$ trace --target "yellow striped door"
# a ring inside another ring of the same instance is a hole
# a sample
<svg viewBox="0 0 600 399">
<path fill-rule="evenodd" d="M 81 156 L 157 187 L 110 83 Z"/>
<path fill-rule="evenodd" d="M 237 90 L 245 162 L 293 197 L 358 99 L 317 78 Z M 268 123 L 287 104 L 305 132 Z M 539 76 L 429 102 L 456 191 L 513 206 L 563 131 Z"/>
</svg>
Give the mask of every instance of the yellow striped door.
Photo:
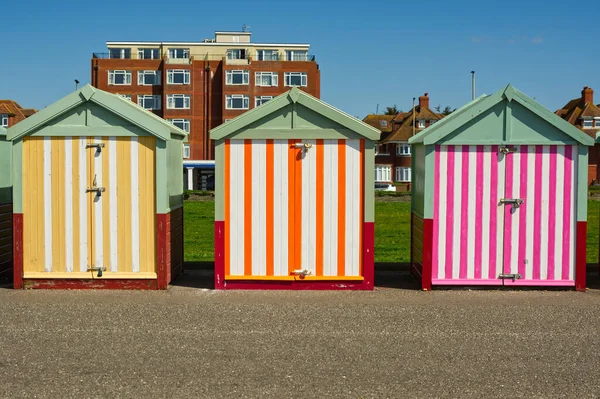
<svg viewBox="0 0 600 399">
<path fill-rule="evenodd" d="M 24 273 L 24 278 L 98 278 L 97 268 L 103 269 L 102 278 L 155 278 L 155 137 L 29 137 L 24 140 L 23 151 Z M 104 188 L 103 192 L 89 191 L 90 188 Z"/>
</svg>

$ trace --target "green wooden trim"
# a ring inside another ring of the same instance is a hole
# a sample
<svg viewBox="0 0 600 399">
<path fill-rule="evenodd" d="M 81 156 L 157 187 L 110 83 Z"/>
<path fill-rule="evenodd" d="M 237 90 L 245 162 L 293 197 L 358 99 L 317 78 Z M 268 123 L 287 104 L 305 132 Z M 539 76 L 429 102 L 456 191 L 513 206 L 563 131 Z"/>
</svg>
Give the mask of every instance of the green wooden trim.
<svg viewBox="0 0 600 399">
<path fill-rule="evenodd" d="M 170 211 L 168 193 L 168 185 L 167 178 L 168 170 L 167 149 L 166 142 L 162 140 L 156 140 L 155 162 L 156 198 L 156 212 L 162 214 L 169 213 Z"/>
<path fill-rule="evenodd" d="M 503 131 L 503 140 L 506 141 L 510 141 L 513 139 L 512 130 L 512 106 L 511 101 L 506 101 L 505 104 L 505 127 Z"/>
<path fill-rule="evenodd" d="M 215 221 L 224 221 L 224 160 L 225 140 L 219 140 L 215 146 L 215 217 Z"/>
<path fill-rule="evenodd" d="M 23 206 L 22 201 L 23 195 L 22 191 L 23 187 L 22 182 L 23 149 L 23 141 L 19 139 L 19 140 L 13 142 L 12 150 L 13 152 L 13 165 L 12 169 L 13 177 L 13 213 L 23 213 Z"/>
<path fill-rule="evenodd" d="M 588 163 L 589 147 L 582 145 L 578 145 L 577 172 L 578 174 L 576 179 L 577 185 L 576 193 L 577 197 L 577 221 L 587 221 L 587 213 L 588 181 Z"/>
<path fill-rule="evenodd" d="M 531 140 L 488 140 L 490 139 L 482 140 L 475 140 L 471 139 L 467 140 L 461 140 L 454 138 L 452 140 L 446 141 L 442 139 L 438 142 L 429 144 L 430 145 L 436 144 L 445 145 L 532 145 L 536 144 L 545 145 L 579 145 L 580 143 L 576 141 L 572 140 L 559 140 L 561 141 L 553 140 L 546 140 L 538 142 L 534 142 Z"/>
<path fill-rule="evenodd" d="M 135 126 L 52 126 L 47 126 L 29 135 L 32 136 L 40 136 L 44 137 L 48 136 L 69 137 L 104 137 L 113 136 L 117 137 L 138 136 L 154 136 L 145 131 L 142 131 Z"/>
<path fill-rule="evenodd" d="M 415 173 L 416 165 L 416 158 L 414 155 L 415 151 L 414 150 L 414 145 L 413 147 L 413 151 L 411 151 L 411 190 L 413 190 L 413 192 L 411 192 L 411 212 L 415 212 L 415 205 L 416 199 L 414 193 L 414 183 L 413 181 Z M 415 144 L 415 146 L 419 145 L 420 144 Z M 394 173 L 394 171 L 391 172 Z"/>
<path fill-rule="evenodd" d="M 375 200 L 374 185 L 375 151 L 375 142 L 366 139 L 364 149 L 365 149 L 364 160 L 364 222 L 375 222 L 374 213 L 374 204 Z"/>
<path fill-rule="evenodd" d="M 287 129 L 283 130 L 277 129 L 251 129 L 241 130 L 228 136 L 227 139 L 363 139 L 363 136 L 349 129 L 320 129 Z"/>
<path fill-rule="evenodd" d="M 434 206 L 434 183 L 435 175 L 434 177 L 435 165 L 435 145 L 427 145 L 425 148 L 425 176 L 424 199 L 424 213 L 423 218 L 432 219 L 434 214 L 433 210 Z"/>
</svg>

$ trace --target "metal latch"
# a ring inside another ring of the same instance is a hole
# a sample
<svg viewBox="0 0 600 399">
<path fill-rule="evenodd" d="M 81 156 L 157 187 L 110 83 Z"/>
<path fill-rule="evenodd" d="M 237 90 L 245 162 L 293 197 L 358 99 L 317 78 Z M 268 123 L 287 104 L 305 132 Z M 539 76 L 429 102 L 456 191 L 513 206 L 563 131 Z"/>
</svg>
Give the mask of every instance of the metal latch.
<svg viewBox="0 0 600 399">
<path fill-rule="evenodd" d="M 505 205 L 508 204 L 512 204 L 514 208 L 519 208 L 524 202 L 524 200 L 520 198 L 502 198 L 501 200 L 500 198 L 500 203 Z"/>
<path fill-rule="evenodd" d="M 103 147 L 105 147 L 105 143 L 88 143 L 85 148 L 96 148 L 97 153 L 98 152 L 101 152 Z"/>
<path fill-rule="evenodd" d="M 501 279 L 510 279 L 513 281 L 517 280 L 522 278 L 521 274 L 517 273 L 515 274 L 500 274 L 498 278 Z"/>
<path fill-rule="evenodd" d="M 87 271 L 89 272 L 92 271 L 96 271 L 97 273 L 97 277 L 102 277 L 103 270 L 104 271 L 106 271 L 106 267 L 103 267 L 100 266 L 96 267 L 88 267 Z"/>
<path fill-rule="evenodd" d="M 513 146 L 504 146 L 499 148 L 499 152 L 504 153 L 502 154 L 507 154 L 511 152 L 517 152 L 517 148 Z"/>
<path fill-rule="evenodd" d="M 301 148 L 305 151 L 307 151 L 312 147 L 312 143 L 306 142 L 304 143 L 294 143 L 294 147 L 297 148 Z"/>
<path fill-rule="evenodd" d="M 306 269 L 302 270 L 294 270 L 293 273 L 294 275 L 298 275 L 304 277 L 312 274 L 312 271 L 308 270 L 309 269 Z"/>
<path fill-rule="evenodd" d="M 86 189 L 86 193 L 90 192 L 94 192 L 97 194 L 95 195 L 101 196 L 102 193 L 106 191 L 107 190 L 103 187 L 89 187 Z"/>
</svg>

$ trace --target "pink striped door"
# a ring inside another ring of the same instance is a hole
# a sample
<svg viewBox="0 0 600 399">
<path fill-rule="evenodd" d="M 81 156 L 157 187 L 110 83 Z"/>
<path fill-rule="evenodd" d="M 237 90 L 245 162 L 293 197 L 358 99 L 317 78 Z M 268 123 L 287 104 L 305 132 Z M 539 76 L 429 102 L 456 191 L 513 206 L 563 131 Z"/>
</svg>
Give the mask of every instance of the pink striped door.
<svg viewBox="0 0 600 399">
<path fill-rule="evenodd" d="M 435 157 L 432 274 L 432 283 L 444 285 L 574 285 L 575 227 L 575 162 L 576 146 L 512 146 L 512 151 L 505 154 L 500 151 L 500 146 L 449 145 L 436 147 Z M 500 202 L 504 198 L 523 199 L 523 204 L 518 207 Z M 514 275 L 514 281 L 505 275 Z"/>
</svg>

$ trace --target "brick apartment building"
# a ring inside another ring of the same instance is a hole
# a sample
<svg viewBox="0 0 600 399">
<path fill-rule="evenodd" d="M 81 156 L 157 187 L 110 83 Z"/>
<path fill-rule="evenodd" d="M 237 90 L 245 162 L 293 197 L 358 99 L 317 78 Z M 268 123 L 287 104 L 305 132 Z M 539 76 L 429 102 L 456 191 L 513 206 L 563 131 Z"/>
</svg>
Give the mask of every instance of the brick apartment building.
<svg viewBox="0 0 600 399">
<path fill-rule="evenodd" d="M 555 113 L 593 138 L 596 138 L 596 133 L 600 131 L 600 106 L 594 104 L 594 92 L 592 88 L 585 86 L 581 93 L 581 97 L 571 100 L 562 108 L 556 111 Z M 600 149 L 600 145 L 596 144 L 595 146 L 590 148 L 588 162 L 588 184 L 599 184 L 600 178 L 599 161 Z"/>
<path fill-rule="evenodd" d="M 6 128 L 12 126 L 30 116 L 34 114 L 37 110 L 30 108 L 23 108 L 16 102 L 12 100 L 0 100 L 0 126 Z"/>
<path fill-rule="evenodd" d="M 428 93 L 419 97 L 419 103 L 414 109 L 408 112 L 400 112 L 395 115 L 383 115 L 371 114 L 366 116 L 362 121 L 381 130 L 382 134 L 376 150 L 375 171 L 375 182 L 394 183 L 397 191 L 410 191 L 410 186 L 412 173 L 411 168 L 411 146 L 407 143 L 410 137 L 443 118 L 445 115 L 431 111 Z"/>
<path fill-rule="evenodd" d="M 309 55 L 309 44 L 251 43 L 251 32 L 215 32 L 215 38 L 194 42 L 107 42 L 108 53 L 94 53 L 91 62 L 91 84 L 97 88 L 122 95 L 190 133 L 184 149 L 185 183 L 187 188 L 212 189 L 214 163 L 209 161 L 214 159 L 214 147 L 209 138 L 209 130 L 263 103 L 295 86 L 318 98 L 320 97 L 320 71 L 313 55 Z"/>
</svg>

